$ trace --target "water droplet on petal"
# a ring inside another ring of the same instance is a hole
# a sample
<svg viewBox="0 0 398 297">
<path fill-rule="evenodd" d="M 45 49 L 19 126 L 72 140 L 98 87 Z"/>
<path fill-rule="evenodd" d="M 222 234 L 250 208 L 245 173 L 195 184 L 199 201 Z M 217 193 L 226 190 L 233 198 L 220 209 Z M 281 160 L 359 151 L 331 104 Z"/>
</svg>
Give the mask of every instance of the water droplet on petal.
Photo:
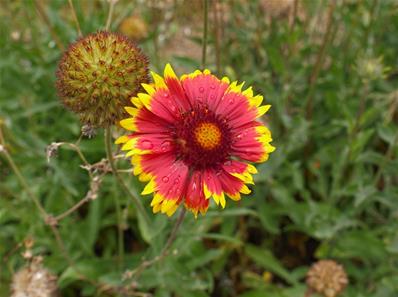
<svg viewBox="0 0 398 297">
<path fill-rule="evenodd" d="M 228 160 L 224 162 L 224 165 L 227 166 L 231 166 L 232 165 L 232 161 L 230 160 Z"/>
<path fill-rule="evenodd" d="M 242 134 L 238 134 L 236 137 L 237 139 L 241 139 L 242 138 Z"/>
<path fill-rule="evenodd" d="M 147 140 L 143 140 L 141 143 L 142 148 L 145 149 L 152 149 L 153 147 L 153 145 L 151 141 Z"/>
<path fill-rule="evenodd" d="M 196 190 L 197 186 L 198 185 L 194 182 L 192 185 L 192 190 Z"/>
<path fill-rule="evenodd" d="M 177 177 L 174 181 L 174 184 L 178 184 L 180 181 L 181 180 Z"/>
<path fill-rule="evenodd" d="M 168 141 L 164 141 L 161 145 L 161 151 L 162 151 L 164 152 L 169 150 L 171 146 L 171 142 L 167 140 Z"/>
<path fill-rule="evenodd" d="M 166 183 L 169 181 L 169 177 L 165 176 L 163 178 L 162 176 L 162 180 L 165 184 Z"/>
<path fill-rule="evenodd" d="M 230 105 L 234 104 L 235 103 L 235 99 L 234 98 L 230 98 L 228 102 Z"/>
<path fill-rule="evenodd" d="M 199 90 L 202 94 L 203 93 L 205 89 L 202 87 L 200 87 Z"/>
<path fill-rule="evenodd" d="M 213 83 L 210 87 L 213 91 L 216 87 Z"/>
<path fill-rule="evenodd" d="M 170 97 L 169 96 L 169 94 L 167 93 L 165 93 L 162 95 L 166 98 Z"/>
</svg>

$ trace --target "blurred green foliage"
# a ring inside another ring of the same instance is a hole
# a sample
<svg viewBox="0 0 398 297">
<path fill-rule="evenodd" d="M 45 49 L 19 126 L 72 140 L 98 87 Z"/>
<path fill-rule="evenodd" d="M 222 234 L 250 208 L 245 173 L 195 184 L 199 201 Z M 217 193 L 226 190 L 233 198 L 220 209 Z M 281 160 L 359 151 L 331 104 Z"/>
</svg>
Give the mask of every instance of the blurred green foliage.
<svg viewBox="0 0 398 297">
<path fill-rule="evenodd" d="M 263 297 L 290 297 L 305 296 L 305 272 L 316 259 L 332 258 L 343 264 L 349 276 L 350 283 L 342 297 L 398 297 L 398 59 L 398 3 L 394 0 L 361 0 L 331 1 L 311 0 L 278 2 L 291 2 L 287 11 L 275 11 L 263 1 L 214 1 L 210 2 L 208 66 L 214 71 L 253 86 L 273 107 L 264 119 L 270 126 L 277 149 L 268 162 L 260 165 L 252 195 L 237 203 L 228 203 L 224 211 L 212 206 L 206 217 L 186 218 L 169 255 L 165 260 L 145 270 L 133 284 L 136 292 L 147 292 L 156 297 L 177 296 L 190 297 L 221 296 Z M 45 150 L 50 143 L 60 141 L 74 142 L 81 135 L 78 119 L 59 104 L 54 87 L 56 65 L 64 47 L 77 38 L 76 28 L 67 0 L 0 1 L 0 123 L 8 151 L 48 213 L 58 215 L 80 201 L 89 189 L 90 179 L 77 154 L 67 147 L 60 148 L 56 157 L 47 162 Z M 62 220 L 57 227 L 65 245 L 63 250 L 13 173 L 4 155 L 0 153 L 0 296 L 8 296 L 12 275 L 25 264 L 22 242 L 27 238 L 34 238 L 33 254 L 44 256 L 44 265 L 59 276 L 61 296 L 125 296 L 101 290 L 101 286 L 127 286 L 122 277 L 123 272 L 160 253 L 175 219 L 149 213 L 149 197 L 142 198 L 153 224 L 149 227 L 139 223 L 132 202 L 119 187 L 111 175 L 105 176 L 97 198 Z M 202 8 L 201 1 L 120 1 L 115 6 L 112 30 L 117 30 L 126 17 L 139 15 L 147 23 L 147 31 L 140 44 L 151 60 L 153 70 L 161 70 L 166 62 L 171 62 L 181 71 L 193 71 L 200 63 Z M 83 34 L 104 28 L 109 8 L 108 1 L 73 1 Z M 94 139 L 81 139 L 80 148 L 91 164 L 105 157 L 103 133 L 99 131 Z M 143 187 L 134 177 L 126 174 L 125 179 L 133 191 L 139 192 Z M 116 213 L 115 197 L 119 197 L 122 213 Z M 118 167 L 128 168 L 128 161 L 119 160 Z M 123 244 L 118 246 L 118 231 L 121 227 Z M 262 276 L 269 271 L 274 277 L 270 280 Z"/>
</svg>

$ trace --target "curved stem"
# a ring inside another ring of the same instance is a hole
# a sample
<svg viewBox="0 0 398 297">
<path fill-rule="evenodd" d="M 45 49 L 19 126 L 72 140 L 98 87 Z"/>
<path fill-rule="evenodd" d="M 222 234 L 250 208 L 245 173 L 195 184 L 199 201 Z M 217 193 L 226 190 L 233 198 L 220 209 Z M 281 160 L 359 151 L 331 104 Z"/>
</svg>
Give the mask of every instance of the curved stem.
<svg viewBox="0 0 398 297">
<path fill-rule="evenodd" d="M 162 261 L 167 255 L 169 252 L 172 245 L 176 238 L 178 231 L 180 228 L 182 224 L 185 217 L 186 212 L 186 208 L 182 208 L 182 209 L 172 230 L 167 241 L 160 254 L 151 260 L 145 261 L 140 264 L 137 268 L 132 271 L 127 272 L 127 278 L 136 278 L 147 268 L 153 265 L 158 262 Z"/>
<path fill-rule="evenodd" d="M 91 198 L 87 196 L 81 200 L 70 208 L 61 214 L 55 217 L 55 220 L 58 222 L 64 219 L 64 218 L 68 216 L 77 210 L 86 203 L 91 200 Z"/>
<path fill-rule="evenodd" d="M 68 146 L 77 153 L 80 158 L 84 164 L 87 168 L 90 168 L 91 165 L 86 158 L 81 150 L 77 144 L 66 142 L 59 142 L 57 143 L 52 143 L 55 145 L 60 146 L 58 147 L 64 146 Z M 90 177 L 92 178 L 92 174 L 89 170 L 88 172 Z"/>
<path fill-rule="evenodd" d="M 44 220 L 48 219 L 48 215 L 38 199 L 33 193 L 30 188 L 26 180 L 15 163 L 12 157 L 9 153 L 5 147 L 5 142 L 2 131 L 0 125 L 0 153 L 3 153 L 12 170 L 15 174 L 20 183 L 28 195 L 31 200 L 32 200 L 39 211 Z"/>
<path fill-rule="evenodd" d="M 208 0 L 204 0 L 204 14 L 203 19 L 204 17 L 203 31 L 202 50 L 202 68 L 203 70 L 206 66 L 206 60 L 207 44 L 208 26 Z"/>
</svg>

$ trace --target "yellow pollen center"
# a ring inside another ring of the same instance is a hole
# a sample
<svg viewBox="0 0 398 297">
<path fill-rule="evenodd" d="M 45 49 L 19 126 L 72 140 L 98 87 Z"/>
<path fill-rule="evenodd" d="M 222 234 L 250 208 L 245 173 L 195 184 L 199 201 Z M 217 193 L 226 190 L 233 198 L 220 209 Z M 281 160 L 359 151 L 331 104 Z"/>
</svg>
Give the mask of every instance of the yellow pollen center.
<svg viewBox="0 0 398 297">
<path fill-rule="evenodd" d="M 215 148 L 220 145 L 221 141 L 221 132 L 220 130 L 215 124 L 211 123 L 205 123 L 207 122 L 199 124 L 196 128 L 195 127 L 194 133 L 196 141 L 202 148 L 207 150 L 211 150 Z"/>
</svg>

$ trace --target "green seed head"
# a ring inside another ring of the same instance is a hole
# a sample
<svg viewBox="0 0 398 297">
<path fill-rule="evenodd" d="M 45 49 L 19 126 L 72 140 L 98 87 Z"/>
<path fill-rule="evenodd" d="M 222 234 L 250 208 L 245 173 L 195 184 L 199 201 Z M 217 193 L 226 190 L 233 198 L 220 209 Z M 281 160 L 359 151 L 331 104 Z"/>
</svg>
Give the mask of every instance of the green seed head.
<svg viewBox="0 0 398 297">
<path fill-rule="evenodd" d="M 63 55 L 58 65 L 56 86 L 60 98 L 65 106 L 79 115 L 82 123 L 98 127 L 106 127 L 113 124 L 126 117 L 124 106 L 128 105 L 130 97 L 135 96 L 141 89 L 141 84 L 149 82 L 148 67 L 148 59 L 134 43 L 122 35 L 108 32 L 96 32 L 74 42 Z"/>
</svg>

